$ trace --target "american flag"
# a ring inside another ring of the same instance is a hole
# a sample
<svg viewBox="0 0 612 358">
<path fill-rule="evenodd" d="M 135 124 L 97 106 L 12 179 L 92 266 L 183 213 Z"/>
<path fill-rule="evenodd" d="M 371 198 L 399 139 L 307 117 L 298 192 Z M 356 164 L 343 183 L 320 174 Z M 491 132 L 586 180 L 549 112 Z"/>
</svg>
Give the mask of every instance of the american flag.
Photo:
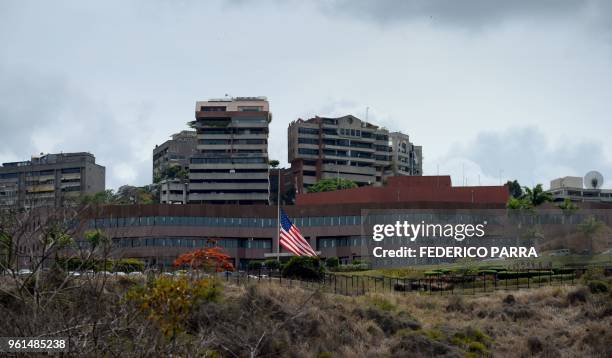
<svg viewBox="0 0 612 358">
<path fill-rule="evenodd" d="M 281 208 L 280 213 L 279 243 L 288 250 L 298 256 L 316 256 L 315 252 L 306 240 L 301 234 L 298 229 L 290 220 L 284 211 Z"/>
</svg>

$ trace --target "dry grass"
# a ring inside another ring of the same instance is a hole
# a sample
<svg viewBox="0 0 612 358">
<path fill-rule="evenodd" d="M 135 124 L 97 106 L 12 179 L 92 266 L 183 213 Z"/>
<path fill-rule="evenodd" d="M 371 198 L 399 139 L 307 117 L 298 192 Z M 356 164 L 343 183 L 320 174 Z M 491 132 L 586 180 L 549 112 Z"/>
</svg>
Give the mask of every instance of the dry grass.
<svg viewBox="0 0 612 358">
<path fill-rule="evenodd" d="M 191 312 L 185 324 L 187 331 L 170 341 L 161 334 L 155 325 L 122 298 L 129 288 L 145 282 L 127 278 L 114 278 L 98 291 L 99 286 L 82 283 L 64 292 L 42 316 L 34 317 L 32 309 L 6 296 L 0 296 L 0 310 L 5 320 L 0 323 L 0 336 L 37 335 L 83 325 L 87 329 L 77 329 L 70 334 L 85 345 L 76 351 L 84 355 L 142 356 L 305 357 L 434 357 L 488 356 L 503 357 L 612 357 L 612 296 L 608 293 L 591 294 L 585 286 L 546 287 L 509 293 L 499 292 L 481 296 L 444 296 L 421 294 L 373 294 L 355 297 L 342 296 L 295 288 L 281 287 L 273 282 L 249 286 L 225 285 L 221 301 L 204 303 Z"/>
</svg>

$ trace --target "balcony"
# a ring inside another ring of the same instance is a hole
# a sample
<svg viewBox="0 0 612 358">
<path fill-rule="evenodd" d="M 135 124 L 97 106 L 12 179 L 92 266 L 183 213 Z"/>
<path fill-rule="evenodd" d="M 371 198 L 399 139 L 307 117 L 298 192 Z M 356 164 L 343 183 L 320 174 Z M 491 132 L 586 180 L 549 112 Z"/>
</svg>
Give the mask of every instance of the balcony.
<svg viewBox="0 0 612 358">
<path fill-rule="evenodd" d="M 232 173 L 228 171 L 224 173 L 189 173 L 189 180 L 208 179 L 236 179 L 240 180 L 257 179 L 268 179 L 268 173 L 267 171 L 259 173 Z"/>
<path fill-rule="evenodd" d="M 189 187 L 190 191 L 193 190 L 217 190 L 221 191 L 244 190 L 268 190 L 269 186 L 269 182 L 258 183 L 254 183 L 246 181 L 244 182 L 227 182 L 205 183 L 190 183 Z"/>
<path fill-rule="evenodd" d="M 268 201 L 269 197 L 269 193 L 205 193 L 189 193 L 189 201 L 236 201 L 240 200 L 259 201 Z"/>
</svg>

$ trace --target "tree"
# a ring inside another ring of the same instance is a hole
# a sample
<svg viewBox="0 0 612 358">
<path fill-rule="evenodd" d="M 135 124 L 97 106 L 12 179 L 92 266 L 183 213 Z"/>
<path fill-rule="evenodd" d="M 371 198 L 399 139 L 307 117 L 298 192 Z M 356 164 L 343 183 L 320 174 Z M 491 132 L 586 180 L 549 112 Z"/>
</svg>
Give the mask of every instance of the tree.
<svg viewBox="0 0 612 358">
<path fill-rule="evenodd" d="M 108 189 L 103 191 L 92 194 L 87 194 L 83 195 L 80 199 L 81 204 L 84 205 L 92 204 L 96 205 L 111 204 L 115 201 L 115 194 L 112 189 Z"/>
<path fill-rule="evenodd" d="M 282 273 L 283 277 L 288 277 L 302 279 L 320 279 L 322 276 L 324 271 L 319 258 L 317 257 L 300 256 L 296 256 L 291 258 L 283 268 Z"/>
<path fill-rule="evenodd" d="M 175 267 L 187 266 L 193 269 L 201 269 L 205 271 L 214 272 L 233 271 L 234 269 L 229 256 L 221 252 L 223 250 L 219 247 L 214 247 L 212 248 L 199 249 L 192 252 L 180 255 L 174 262 Z"/>
<path fill-rule="evenodd" d="M 189 175 L 188 170 L 184 168 L 179 165 L 172 165 L 174 166 L 167 167 L 154 177 L 154 183 L 158 183 L 163 180 L 170 179 L 187 179 Z"/>
<path fill-rule="evenodd" d="M 14 258 L 13 241 L 10 235 L 0 230 L 0 272 L 4 271 L 4 269 L 8 268 L 13 266 Z"/>
<path fill-rule="evenodd" d="M 152 204 L 155 200 L 155 195 L 153 186 L 137 187 L 128 185 L 124 185 L 119 188 L 114 198 L 113 204 L 119 204 L 123 205 L 130 204 Z"/>
<path fill-rule="evenodd" d="M 129 185 L 123 185 L 118 189 L 116 193 L 111 189 L 92 194 L 83 195 L 79 200 L 81 205 L 120 205 L 143 204 L 151 204 L 159 201 L 158 192 L 156 185 L 149 185 L 141 187 L 137 187 Z"/>
<path fill-rule="evenodd" d="M 506 185 L 508 188 L 509 194 L 514 198 L 521 198 L 523 195 L 523 191 L 521 186 L 517 180 L 513 180 L 515 181 L 507 181 Z"/>
<path fill-rule="evenodd" d="M 604 223 L 598 220 L 595 217 L 591 216 L 578 225 L 578 229 L 587 239 L 589 243 L 589 253 L 593 255 L 593 240 L 595 235 L 604 227 Z"/>
<path fill-rule="evenodd" d="M 509 199 L 506 205 L 508 209 L 515 210 L 532 210 L 536 207 L 546 202 L 552 202 L 552 194 L 543 190 L 542 184 L 538 184 L 533 188 L 523 187 L 523 193 L 521 197 L 517 198 L 513 196 Z"/>
<path fill-rule="evenodd" d="M 543 190 L 542 184 L 538 184 L 533 188 L 524 187 L 524 194 L 521 198 L 525 200 L 533 207 L 536 207 L 546 202 L 552 202 L 552 194 Z"/>
<path fill-rule="evenodd" d="M 565 215 L 570 215 L 572 214 L 579 209 L 579 207 L 573 203 L 570 199 L 566 198 L 563 202 L 557 206 L 563 211 Z"/>
<path fill-rule="evenodd" d="M 346 189 L 357 188 L 357 184 L 350 180 L 339 178 L 331 178 L 327 179 L 322 179 L 313 185 L 308 188 L 308 193 L 326 192 L 339 190 Z"/>
<path fill-rule="evenodd" d="M 279 166 L 280 162 L 277 160 L 269 160 L 269 162 L 268 162 L 270 167 L 273 168 L 277 168 Z"/>
<path fill-rule="evenodd" d="M 506 205 L 507 208 L 511 210 L 530 210 L 533 208 L 532 207 L 529 202 L 521 198 L 517 198 L 511 197 L 508 201 Z"/>
</svg>

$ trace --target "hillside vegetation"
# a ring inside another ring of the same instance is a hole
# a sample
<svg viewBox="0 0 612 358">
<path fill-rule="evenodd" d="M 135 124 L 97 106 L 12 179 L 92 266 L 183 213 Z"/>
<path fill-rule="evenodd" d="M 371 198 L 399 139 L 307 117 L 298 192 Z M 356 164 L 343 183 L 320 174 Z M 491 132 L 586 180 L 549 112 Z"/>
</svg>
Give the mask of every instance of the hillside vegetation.
<svg viewBox="0 0 612 358">
<path fill-rule="evenodd" d="M 0 298 L 0 336 L 33 336 L 44 335 L 69 336 L 74 342 L 73 351 L 83 355 L 140 356 L 268 357 L 274 356 L 295 357 L 434 357 L 492 356 L 501 357 L 561 356 L 612 357 L 612 297 L 609 291 L 610 279 L 595 272 L 584 278 L 581 285 L 542 288 L 477 296 L 372 294 L 355 297 L 349 297 L 296 288 L 281 287 L 273 282 L 239 287 L 203 276 L 97 277 L 78 278 L 58 289 L 54 286 L 62 281 L 60 272 L 49 272 L 37 280 L 46 287 L 35 292 L 49 292 L 40 297 L 28 296 L 28 285 L 37 285 L 34 281 L 25 282 L 24 290 L 13 286 L 15 282 L 4 276 Z"/>
</svg>

